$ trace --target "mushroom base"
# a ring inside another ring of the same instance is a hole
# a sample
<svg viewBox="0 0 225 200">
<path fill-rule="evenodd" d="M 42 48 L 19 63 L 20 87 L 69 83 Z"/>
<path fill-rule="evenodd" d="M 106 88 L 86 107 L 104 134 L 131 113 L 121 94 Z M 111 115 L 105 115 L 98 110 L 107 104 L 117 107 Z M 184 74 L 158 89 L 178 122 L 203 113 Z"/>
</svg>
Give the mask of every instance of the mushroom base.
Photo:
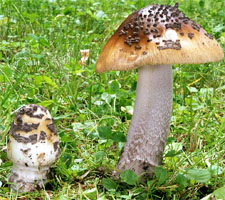
<svg viewBox="0 0 225 200">
<path fill-rule="evenodd" d="M 142 176 L 143 181 L 153 174 L 156 166 L 161 164 L 164 149 L 169 132 L 172 104 L 172 65 L 156 65 L 154 66 L 146 66 L 139 68 L 138 77 L 135 106 L 134 107 L 134 112 L 129 130 L 127 136 L 127 141 L 124 146 L 123 152 L 117 165 L 117 170 L 122 171 L 129 169 L 133 170 L 137 175 Z"/>
<path fill-rule="evenodd" d="M 9 178 L 9 182 L 13 184 L 10 185 L 10 187 L 13 191 L 22 192 L 28 192 L 33 191 L 33 190 L 42 188 L 43 186 L 47 181 L 47 175 L 49 171 L 49 167 L 39 167 L 39 169 L 34 167 L 32 168 L 14 164 Z"/>
</svg>

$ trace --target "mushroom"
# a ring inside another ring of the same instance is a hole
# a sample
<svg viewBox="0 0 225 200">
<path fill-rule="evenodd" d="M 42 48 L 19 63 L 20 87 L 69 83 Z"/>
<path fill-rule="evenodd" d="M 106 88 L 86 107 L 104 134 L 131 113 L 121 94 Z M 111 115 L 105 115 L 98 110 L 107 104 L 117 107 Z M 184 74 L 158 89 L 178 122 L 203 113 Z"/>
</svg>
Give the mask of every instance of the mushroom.
<svg viewBox="0 0 225 200">
<path fill-rule="evenodd" d="M 122 171 L 128 169 L 132 169 L 136 174 L 148 177 L 152 175 L 155 167 L 161 164 L 164 149 L 169 132 L 172 104 L 172 64 L 183 64 L 187 63 L 192 64 L 220 61 L 224 56 L 223 50 L 212 36 L 205 31 L 202 27 L 191 20 L 178 10 L 178 5 L 176 2 L 175 6 L 161 5 L 150 5 L 135 12 L 129 16 L 127 18 L 105 45 L 100 55 L 96 65 L 96 71 L 100 73 L 111 70 L 118 70 L 120 71 L 138 68 L 138 78 L 134 111 L 130 127 L 127 136 L 127 141 L 124 146 L 123 152 L 117 165 L 117 170 Z"/>
<path fill-rule="evenodd" d="M 10 129 L 9 134 L 10 134 L 7 149 L 7 155 L 9 159 L 13 162 L 13 165 L 9 179 L 12 185 L 10 186 L 12 190 L 20 192 L 28 192 L 33 190 L 37 188 L 42 188 L 42 185 L 47 182 L 47 175 L 51 166 L 56 160 L 59 156 L 61 151 L 59 145 L 59 139 L 55 125 L 53 119 L 50 114 L 48 110 L 41 106 L 31 104 L 22 107 L 19 109 L 13 122 Z"/>
</svg>

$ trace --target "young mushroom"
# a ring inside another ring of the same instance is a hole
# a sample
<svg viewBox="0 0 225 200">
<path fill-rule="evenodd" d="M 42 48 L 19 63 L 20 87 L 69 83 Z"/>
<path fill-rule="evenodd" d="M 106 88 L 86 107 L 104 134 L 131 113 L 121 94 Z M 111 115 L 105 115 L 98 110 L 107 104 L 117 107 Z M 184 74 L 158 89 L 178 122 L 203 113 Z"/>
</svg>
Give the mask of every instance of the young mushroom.
<svg viewBox="0 0 225 200">
<path fill-rule="evenodd" d="M 187 63 L 192 64 L 220 61 L 224 56 L 223 51 L 215 39 L 205 31 L 202 27 L 191 20 L 178 10 L 178 3 L 174 6 L 160 5 L 150 5 L 135 12 L 128 17 L 109 40 L 104 47 L 97 62 L 96 71 L 100 73 L 111 70 L 129 70 L 138 68 L 138 79 L 134 112 L 129 130 L 127 136 L 127 141 L 124 146 L 123 152 L 117 165 L 117 169 L 121 171 L 128 169 L 132 169 L 136 174 L 146 176 L 146 177 L 153 174 L 155 166 L 161 164 L 163 152 L 169 132 L 172 104 L 172 64 L 183 64 Z"/>
<path fill-rule="evenodd" d="M 19 109 L 9 131 L 9 138 L 7 150 L 7 155 L 9 159 L 13 162 L 13 165 L 9 179 L 9 182 L 12 182 L 11 187 L 14 191 L 23 192 L 29 192 L 37 188 L 42 188 L 43 184 L 47 181 L 47 175 L 52 164 L 56 161 L 59 156 L 61 151 L 59 145 L 59 139 L 55 125 L 53 119 L 50 114 L 48 110 L 41 106 L 30 104 Z"/>
</svg>

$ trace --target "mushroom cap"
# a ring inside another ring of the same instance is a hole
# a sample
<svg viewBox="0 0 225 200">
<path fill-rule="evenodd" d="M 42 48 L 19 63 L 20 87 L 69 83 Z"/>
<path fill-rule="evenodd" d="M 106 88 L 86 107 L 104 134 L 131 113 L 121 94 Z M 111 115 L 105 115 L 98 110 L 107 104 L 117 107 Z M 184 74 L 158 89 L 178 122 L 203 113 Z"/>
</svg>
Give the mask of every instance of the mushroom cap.
<svg viewBox="0 0 225 200">
<path fill-rule="evenodd" d="M 182 12 L 178 10 L 178 3 L 174 7 L 165 5 L 150 5 L 131 14 L 121 25 L 105 45 L 100 55 L 96 65 L 96 71 L 100 73 L 111 70 L 117 70 L 121 71 L 125 70 L 129 70 L 146 65 L 171 64 L 183 64 L 187 63 L 191 64 L 195 64 L 218 61 L 224 57 L 223 51 L 215 39 L 209 34 L 199 25 L 185 16 Z"/>
<path fill-rule="evenodd" d="M 59 155 L 61 151 L 59 145 L 59 139 L 55 125 L 51 116 L 48 110 L 43 107 L 34 104 L 30 104 L 19 109 L 9 131 L 10 136 L 9 138 L 7 152 L 8 157 L 13 163 L 24 166 L 29 167 L 35 167 L 48 166 L 55 162 Z"/>
</svg>

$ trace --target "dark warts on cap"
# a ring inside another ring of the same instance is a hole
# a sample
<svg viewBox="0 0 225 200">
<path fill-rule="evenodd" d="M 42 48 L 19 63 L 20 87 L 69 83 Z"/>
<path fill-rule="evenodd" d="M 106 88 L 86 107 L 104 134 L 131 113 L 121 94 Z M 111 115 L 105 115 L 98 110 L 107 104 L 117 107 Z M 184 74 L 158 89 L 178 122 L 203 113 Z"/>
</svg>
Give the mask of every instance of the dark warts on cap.
<svg viewBox="0 0 225 200">
<path fill-rule="evenodd" d="M 41 131 L 39 138 L 40 142 L 42 139 L 44 141 L 46 139 L 47 135 L 44 131 Z"/>
<path fill-rule="evenodd" d="M 57 151 L 59 148 L 59 141 L 57 141 L 53 143 L 54 151 Z"/>
<path fill-rule="evenodd" d="M 154 41 L 155 38 L 161 37 L 162 31 L 162 26 L 166 30 L 171 29 L 177 31 L 182 36 L 184 36 L 184 32 L 182 30 L 182 24 L 189 24 L 192 29 L 199 32 L 201 30 L 201 26 L 197 24 L 193 21 L 186 17 L 184 13 L 180 12 L 178 8 L 179 4 L 177 2 L 174 6 L 162 5 L 151 5 L 138 11 L 133 14 L 133 17 L 120 27 L 119 37 L 124 37 L 124 43 L 130 47 L 134 46 L 135 50 L 140 50 L 142 47 L 140 43 L 143 40 L 148 42 L 152 41 L 156 43 L 156 45 L 161 45 L 157 47 L 159 50 L 168 49 L 174 49 L 178 50 L 182 48 L 180 42 L 176 41 L 171 42 L 171 41 L 164 42 L 164 45 L 159 43 L 159 41 Z M 188 33 L 188 36 L 191 40 L 194 36 L 193 32 Z M 211 39 L 213 39 L 213 37 L 207 33 L 204 34 Z"/>
<path fill-rule="evenodd" d="M 20 109 L 17 114 L 17 116 L 21 116 L 25 114 L 32 118 L 34 118 L 43 119 L 41 118 L 45 115 L 43 114 L 36 114 L 36 115 L 34 114 L 38 109 L 37 105 L 33 104 L 30 104 L 29 107 L 25 106 Z M 47 111 L 44 107 L 40 106 L 39 107 L 43 112 L 47 113 Z"/>
<path fill-rule="evenodd" d="M 178 40 L 175 42 L 171 40 L 164 40 L 163 43 L 164 41 L 164 45 L 163 46 L 159 46 L 157 47 L 159 50 L 170 49 L 180 50 L 181 48 L 180 41 Z"/>
<path fill-rule="evenodd" d="M 33 130 L 37 130 L 40 124 L 41 123 L 34 124 L 36 123 L 33 123 L 29 124 L 25 122 L 24 124 L 21 118 L 17 118 L 17 123 L 18 123 L 17 125 L 14 121 L 11 126 L 10 133 L 20 131 L 26 132 L 27 133 Z"/>
<path fill-rule="evenodd" d="M 47 126 L 50 131 L 54 133 L 54 135 L 57 135 L 57 131 L 56 127 L 54 123 L 50 123 L 52 124 L 48 124 Z"/>
<path fill-rule="evenodd" d="M 37 134 L 29 135 L 31 136 L 27 137 L 21 136 L 21 135 L 14 132 L 12 132 L 11 135 L 17 142 L 27 144 L 27 143 L 31 143 L 33 144 L 37 143 Z"/>
</svg>

